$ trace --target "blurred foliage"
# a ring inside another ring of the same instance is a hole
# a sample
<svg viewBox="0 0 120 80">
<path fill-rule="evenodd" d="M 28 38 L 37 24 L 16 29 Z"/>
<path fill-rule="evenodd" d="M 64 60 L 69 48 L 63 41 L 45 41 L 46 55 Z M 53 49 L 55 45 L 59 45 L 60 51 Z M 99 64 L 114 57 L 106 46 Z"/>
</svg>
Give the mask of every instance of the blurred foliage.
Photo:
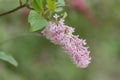
<svg viewBox="0 0 120 80">
<path fill-rule="evenodd" d="M 91 51 L 92 61 L 88 68 L 84 69 L 80 69 L 75 66 L 69 58 L 69 57 L 60 47 L 53 44 L 48 40 L 41 35 L 40 31 L 32 33 L 29 33 L 29 24 L 28 24 L 26 15 L 27 13 L 27 9 L 22 9 L 14 13 L 4 16 L 0 17 L 0 51 L 3 51 L 7 53 L 11 53 L 15 58 L 18 61 L 19 65 L 18 67 L 15 67 L 7 63 L 0 61 L 0 80 L 120 80 L 120 21 L 120 1 L 118 0 L 86 0 L 87 3 L 99 22 L 99 26 L 97 27 L 91 25 L 90 21 L 85 18 L 82 14 L 78 14 L 78 13 L 70 9 L 66 9 L 68 13 L 68 17 L 66 19 L 66 24 L 67 24 L 76 28 L 75 30 L 76 30 L 75 34 L 79 34 L 81 39 L 82 38 L 86 39 Z M 0 12 L 3 12 L 12 9 L 18 5 L 17 0 L 0 0 Z M 5 6 L 8 5 L 10 6 Z"/>
<path fill-rule="evenodd" d="M 3 52 L 0 52 L 0 59 L 9 63 L 17 67 L 18 65 L 17 61 L 10 55 L 7 54 Z"/>
</svg>

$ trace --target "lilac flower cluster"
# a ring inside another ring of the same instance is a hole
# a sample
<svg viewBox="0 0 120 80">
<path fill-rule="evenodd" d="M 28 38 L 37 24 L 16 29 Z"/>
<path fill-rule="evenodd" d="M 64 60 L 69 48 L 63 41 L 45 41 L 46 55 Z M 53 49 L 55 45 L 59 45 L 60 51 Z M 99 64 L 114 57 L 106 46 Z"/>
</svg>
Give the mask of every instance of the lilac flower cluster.
<svg viewBox="0 0 120 80">
<path fill-rule="evenodd" d="M 80 36 L 73 35 L 72 33 L 74 32 L 74 28 L 70 27 L 66 25 L 64 25 L 64 19 L 62 19 L 58 20 L 58 17 L 60 16 L 56 15 L 53 17 L 57 20 L 54 22 L 49 22 L 49 26 L 45 28 L 42 32 L 45 37 L 46 35 L 46 38 L 50 39 L 51 42 L 55 44 L 60 45 L 70 56 L 74 63 L 75 65 L 76 63 L 77 67 L 84 68 L 86 68 L 90 62 L 91 58 L 89 56 L 90 51 L 88 51 L 88 47 L 83 46 L 86 45 L 86 41 L 78 38 Z"/>
</svg>

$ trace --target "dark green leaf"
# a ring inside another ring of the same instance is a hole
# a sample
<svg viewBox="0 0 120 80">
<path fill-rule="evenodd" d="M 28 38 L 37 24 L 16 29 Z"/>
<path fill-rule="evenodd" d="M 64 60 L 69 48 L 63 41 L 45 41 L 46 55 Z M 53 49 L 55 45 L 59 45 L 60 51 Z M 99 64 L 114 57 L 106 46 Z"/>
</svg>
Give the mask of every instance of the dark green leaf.
<svg viewBox="0 0 120 80">
<path fill-rule="evenodd" d="M 65 6 L 65 4 L 64 0 L 59 0 L 56 2 L 57 8 L 56 7 L 55 12 L 61 12 L 63 10 L 63 6 Z"/>
<path fill-rule="evenodd" d="M 33 4 L 32 2 L 34 9 L 38 12 L 43 13 L 44 10 L 43 5 L 43 0 L 33 0 Z"/>
<path fill-rule="evenodd" d="M 47 0 L 47 7 L 50 12 L 54 12 L 56 8 L 56 0 Z"/>
<path fill-rule="evenodd" d="M 30 23 L 31 27 L 31 29 L 29 30 L 33 31 L 31 32 L 39 30 L 48 25 L 48 21 L 43 17 L 35 11 L 33 10 L 31 10 L 29 15 L 28 18 L 28 22 Z"/>
<path fill-rule="evenodd" d="M 63 0 L 58 0 L 56 3 L 57 7 L 64 6 L 65 6 L 65 1 Z"/>
<path fill-rule="evenodd" d="M 59 7 L 55 9 L 55 12 L 60 12 L 64 9 L 60 7 Z"/>
<path fill-rule="evenodd" d="M 4 53 L 5 52 L 0 52 L 0 59 L 9 63 L 15 66 L 18 66 L 18 64 L 16 60 L 11 56 Z"/>
</svg>

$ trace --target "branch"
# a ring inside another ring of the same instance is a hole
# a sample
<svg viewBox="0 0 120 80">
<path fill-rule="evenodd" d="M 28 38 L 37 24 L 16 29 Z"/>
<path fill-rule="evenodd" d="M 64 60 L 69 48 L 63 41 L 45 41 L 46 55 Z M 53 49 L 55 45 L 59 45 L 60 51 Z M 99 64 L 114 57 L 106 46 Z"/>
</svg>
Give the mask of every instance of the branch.
<svg viewBox="0 0 120 80">
<path fill-rule="evenodd" d="M 29 9 L 34 10 L 32 9 L 34 8 L 30 7 L 29 0 L 26 0 L 26 7 Z"/>
<path fill-rule="evenodd" d="M 22 5 L 22 1 L 20 0 L 19 0 L 20 6 L 16 7 L 16 8 L 6 12 L 2 13 L 0 13 L 0 16 L 3 16 L 14 12 L 24 7 L 27 7 L 29 9 L 34 9 L 30 7 L 28 3 L 29 1 L 30 0 L 26 0 L 26 3 Z"/>
<path fill-rule="evenodd" d="M 22 5 L 22 1 L 20 0 L 19 1 L 20 5 Z"/>
<path fill-rule="evenodd" d="M 3 16 L 9 14 L 18 10 L 26 6 L 26 4 L 19 6 L 16 8 L 6 12 L 0 14 L 0 16 Z"/>
</svg>

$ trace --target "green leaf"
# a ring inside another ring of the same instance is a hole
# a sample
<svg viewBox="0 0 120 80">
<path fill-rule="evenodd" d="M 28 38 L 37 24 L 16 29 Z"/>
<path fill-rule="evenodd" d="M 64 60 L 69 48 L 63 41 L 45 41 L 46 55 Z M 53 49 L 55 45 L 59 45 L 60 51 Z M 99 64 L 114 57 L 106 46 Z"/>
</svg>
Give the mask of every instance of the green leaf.
<svg viewBox="0 0 120 80">
<path fill-rule="evenodd" d="M 55 12 L 60 12 L 64 9 L 60 7 L 59 7 L 55 9 Z"/>
<path fill-rule="evenodd" d="M 0 59 L 9 63 L 15 66 L 16 68 L 18 65 L 18 64 L 16 60 L 11 56 L 4 53 L 5 52 L 0 52 Z"/>
<path fill-rule="evenodd" d="M 57 7 L 64 6 L 65 6 L 65 1 L 63 0 L 58 0 L 56 3 Z"/>
<path fill-rule="evenodd" d="M 51 13 L 55 11 L 56 7 L 56 0 L 47 0 L 47 7 L 48 9 Z"/>
<path fill-rule="evenodd" d="M 48 25 L 48 21 L 43 17 L 35 11 L 33 10 L 31 10 L 29 15 L 28 18 L 28 22 L 30 23 L 31 27 L 31 29 L 29 30 L 33 31 L 31 32 L 39 30 L 43 28 Z"/>
<path fill-rule="evenodd" d="M 63 10 L 63 6 L 65 6 L 65 4 L 64 0 L 59 0 L 56 2 L 57 8 L 56 7 L 55 12 L 61 12 Z"/>
<path fill-rule="evenodd" d="M 42 14 L 44 11 L 43 4 L 43 0 L 33 0 L 32 4 L 34 9 L 38 12 L 40 12 Z"/>
</svg>

